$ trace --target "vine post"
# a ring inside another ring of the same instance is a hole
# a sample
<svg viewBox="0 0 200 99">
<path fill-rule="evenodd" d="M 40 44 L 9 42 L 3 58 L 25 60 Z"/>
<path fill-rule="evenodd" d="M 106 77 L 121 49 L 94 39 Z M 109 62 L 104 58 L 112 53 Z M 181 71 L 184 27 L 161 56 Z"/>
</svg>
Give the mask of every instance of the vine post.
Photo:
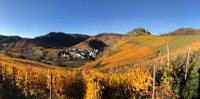
<svg viewBox="0 0 200 99">
<path fill-rule="evenodd" d="M 167 53 L 168 57 L 167 55 L 168 59 L 167 65 L 168 67 L 168 72 L 170 69 L 170 54 L 169 45 L 167 43 Z"/>
<path fill-rule="evenodd" d="M 190 59 L 190 55 L 191 51 L 190 46 L 188 52 L 187 57 L 187 61 L 185 69 L 186 73 L 185 74 L 185 81 L 187 79 L 188 69 Z"/>
<path fill-rule="evenodd" d="M 51 72 L 50 74 L 50 99 L 52 99 L 52 82 L 53 84 L 52 80 L 53 76 Z"/>
<path fill-rule="evenodd" d="M 12 70 L 12 74 L 13 72 L 12 77 L 13 90 L 13 93 L 15 93 L 15 86 L 16 88 L 15 83 L 15 67 L 13 65 Z"/>
<path fill-rule="evenodd" d="M 153 65 L 153 88 L 152 99 L 155 99 L 155 86 L 156 80 L 155 82 L 156 72 L 156 67 L 154 63 Z"/>
<path fill-rule="evenodd" d="M 4 86 L 7 86 L 7 66 L 5 64 L 4 69 L 4 77 L 5 81 Z"/>
<path fill-rule="evenodd" d="M 98 88 L 97 83 L 98 80 L 96 76 L 94 79 L 95 91 L 95 99 L 98 99 L 98 89 L 97 86 Z"/>
</svg>

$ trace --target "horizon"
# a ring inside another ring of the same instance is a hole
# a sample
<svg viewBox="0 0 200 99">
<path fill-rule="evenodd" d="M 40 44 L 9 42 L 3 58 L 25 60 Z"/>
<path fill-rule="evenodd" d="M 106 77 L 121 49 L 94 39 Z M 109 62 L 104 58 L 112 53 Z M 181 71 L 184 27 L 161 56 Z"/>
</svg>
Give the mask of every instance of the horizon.
<svg viewBox="0 0 200 99">
<path fill-rule="evenodd" d="M 79 0 L 74 1 L 66 0 L 55 1 L 51 0 L 33 0 L 29 1 L 23 0 L 1 0 L 0 3 L 1 4 L 0 9 L 0 35 L 14 35 L 27 38 L 33 38 L 39 36 L 44 35 L 53 31 L 58 32 L 71 33 L 75 33 L 93 36 L 102 33 L 114 33 L 125 34 L 135 28 L 141 27 L 146 29 L 152 33 L 152 34 L 157 35 L 160 33 L 166 33 L 174 31 L 180 28 L 191 28 L 200 29 L 200 22 L 197 21 L 200 20 L 200 14 L 195 12 L 200 8 L 198 5 L 200 1 L 196 0 L 189 1 L 173 0 L 164 1 L 156 0 L 149 1 L 147 0 L 134 0 L 136 1 L 128 0 L 122 1 L 108 0 L 110 1 L 102 0 L 97 0 L 95 1 L 91 0 L 87 0 L 83 1 Z"/>
<path fill-rule="evenodd" d="M 27 38 L 30 39 L 28 38 L 32 39 L 37 37 L 44 36 L 48 34 L 53 32 L 56 33 L 72 34 L 88 35 L 88 36 L 95 36 L 99 34 L 110 33 L 124 35 L 133 30 L 133 29 L 125 33 L 121 33 L 109 32 L 95 33 L 94 35 L 93 34 L 81 33 L 69 33 L 61 31 L 53 31 L 49 32 L 39 35 L 32 37 L 25 37 L 18 35 L 11 35 L 1 34 L 0 32 L 0 36 L 18 36 L 23 38 Z M 181 27 L 183 28 L 179 28 L 175 30 L 171 31 L 169 31 L 161 34 L 164 34 L 176 31 L 176 30 L 186 28 L 196 29 L 200 29 L 200 28 L 196 28 L 186 27 Z M 159 34 L 155 34 L 148 30 L 144 28 L 144 29 L 148 31 L 153 35 L 161 35 Z M 139 27 L 137 28 L 141 28 L 143 27 Z M 134 29 L 136 29 L 135 27 Z"/>
</svg>

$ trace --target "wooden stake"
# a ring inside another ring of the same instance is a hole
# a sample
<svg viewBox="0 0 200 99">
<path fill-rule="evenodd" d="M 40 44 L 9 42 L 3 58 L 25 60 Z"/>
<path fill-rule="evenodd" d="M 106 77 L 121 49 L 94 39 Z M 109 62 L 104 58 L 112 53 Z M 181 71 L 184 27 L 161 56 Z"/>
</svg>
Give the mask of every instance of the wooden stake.
<svg viewBox="0 0 200 99">
<path fill-rule="evenodd" d="M 167 49 L 168 57 L 168 64 L 167 62 L 168 68 L 168 72 L 170 69 L 170 54 L 169 49 L 169 45 L 167 45 Z"/>
<path fill-rule="evenodd" d="M 197 80 L 199 80 L 198 84 L 199 82 L 198 87 L 198 97 L 200 97 L 200 69 L 199 67 L 198 71 L 197 71 L 199 75 L 199 79 Z"/>
<path fill-rule="evenodd" d="M 156 67 L 154 63 L 153 68 L 153 88 L 152 99 L 155 99 L 155 83 L 156 83 L 155 79 L 156 73 Z"/>
<path fill-rule="evenodd" d="M 27 75 L 28 77 L 28 71 L 26 71 L 25 82 L 25 86 L 27 90 L 27 86 L 28 84 L 27 85 L 28 81 L 27 82 L 28 78 Z"/>
<path fill-rule="evenodd" d="M 53 76 L 51 72 L 50 74 L 50 99 L 52 99 L 52 80 Z"/>
<path fill-rule="evenodd" d="M 98 99 L 98 91 L 97 88 L 98 90 L 97 85 L 97 77 L 94 78 L 95 90 L 95 99 Z"/>
<path fill-rule="evenodd" d="M 0 74 L 1 72 L 0 77 L 0 81 L 3 81 L 3 73 L 1 68 L 0 70 Z"/>
<path fill-rule="evenodd" d="M 12 76 L 13 88 L 13 93 L 15 93 L 15 69 L 13 65 L 12 71 L 13 75 Z"/>
<path fill-rule="evenodd" d="M 187 79 L 188 69 L 190 58 L 190 54 L 191 50 L 189 46 L 189 49 L 187 57 L 187 61 L 185 71 L 186 71 L 185 76 L 185 81 Z"/>
<path fill-rule="evenodd" d="M 4 73 L 5 81 L 4 86 L 7 86 L 7 66 L 5 65 L 4 71 L 5 69 Z"/>
</svg>

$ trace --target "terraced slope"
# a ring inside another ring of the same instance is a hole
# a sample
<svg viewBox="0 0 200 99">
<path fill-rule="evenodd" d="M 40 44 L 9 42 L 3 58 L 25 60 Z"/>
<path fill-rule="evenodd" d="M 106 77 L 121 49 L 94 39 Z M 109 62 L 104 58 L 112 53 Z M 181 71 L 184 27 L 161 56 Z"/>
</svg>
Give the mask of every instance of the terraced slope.
<svg viewBox="0 0 200 99">
<path fill-rule="evenodd" d="M 2 54 L 0 54 L 0 63 L 1 65 L 8 64 L 15 66 L 15 65 L 19 66 L 23 66 L 24 68 L 24 66 L 28 68 L 28 67 L 31 68 L 29 67 L 34 68 L 49 69 L 57 69 L 61 68 L 61 67 L 49 65 L 34 61 L 21 59 L 13 58 L 8 57 Z"/>
<path fill-rule="evenodd" d="M 150 35 L 140 36 L 131 36 L 128 35 L 124 36 L 115 44 L 111 47 L 110 47 L 105 56 L 99 59 L 94 62 L 84 65 L 83 68 L 84 68 L 105 67 L 103 66 L 109 67 L 113 67 L 121 65 L 127 65 L 140 62 L 144 62 L 144 61 L 156 58 L 159 55 L 165 55 L 167 51 L 167 50 L 166 46 L 169 45 L 170 51 L 171 52 L 170 54 L 176 53 L 180 53 L 180 51 L 184 49 L 188 49 L 188 47 L 191 47 L 193 49 L 200 49 L 198 46 L 200 39 L 200 35 L 196 35 L 178 36 L 154 36 Z"/>
</svg>

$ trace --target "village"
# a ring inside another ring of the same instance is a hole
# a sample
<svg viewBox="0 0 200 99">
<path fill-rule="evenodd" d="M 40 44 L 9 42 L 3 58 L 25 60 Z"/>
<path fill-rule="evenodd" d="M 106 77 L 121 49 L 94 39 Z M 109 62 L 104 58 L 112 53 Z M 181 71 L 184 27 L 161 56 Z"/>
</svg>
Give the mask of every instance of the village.
<svg viewBox="0 0 200 99">
<path fill-rule="evenodd" d="M 66 58 L 68 61 L 73 60 L 95 60 L 99 52 L 99 50 L 97 49 L 90 50 L 86 50 L 78 48 L 67 47 L 63 47 L 58 49 L 60 52 L 58 53 L 58 57 L 62 58 Z M 25 49 L 18 51 L 21 53 L 31 55 L 35 55 L 33 54 L 35 51 L 33 49 L 29 48 Z M 45 52 L 44 50 L 40 50 L 41 54 L 40 56 L 42 56 L 46 53 Z"/>
<path fill-rule="evenodd" d="M 90 50 L 86 50 L 78 48 L 74 48 L 66 47 L 67 48 L 63 47 L 65 48 L 60 48 L 61 51 L 60 52 L 58 55 L 60 57 L 66 58 L 68 60 L 95 60 L 99 52 L 99 50 L 97 49 Z"/>
<path fill-rule="evenodd" d="M 86 63 L 91 61 L 95 61 L 96 60 L 99 53 L 101 52 L 100 49 L 95 49 L 87 50 L 78 48 L 68 47 L 62 47 L 60 48 L 54 49 L 55 52 L 52 52 L 56 54 L 49 54 L 50 52 L 44 48 L 39 48 L 37 51 L 38 54 L 36 54 L 36 50 L 32 48 L 27 48 L 21 49 L 17 51 L 13 50 L 2 50 L 5 54 L 7 56 L 15 58 L 19 58 L 24 59 L 33 60 L 41 62 L 48 64 L 50 64 L 60 66 L 68 66 L 75 67 L 80 66 Z"/>
</svg>

